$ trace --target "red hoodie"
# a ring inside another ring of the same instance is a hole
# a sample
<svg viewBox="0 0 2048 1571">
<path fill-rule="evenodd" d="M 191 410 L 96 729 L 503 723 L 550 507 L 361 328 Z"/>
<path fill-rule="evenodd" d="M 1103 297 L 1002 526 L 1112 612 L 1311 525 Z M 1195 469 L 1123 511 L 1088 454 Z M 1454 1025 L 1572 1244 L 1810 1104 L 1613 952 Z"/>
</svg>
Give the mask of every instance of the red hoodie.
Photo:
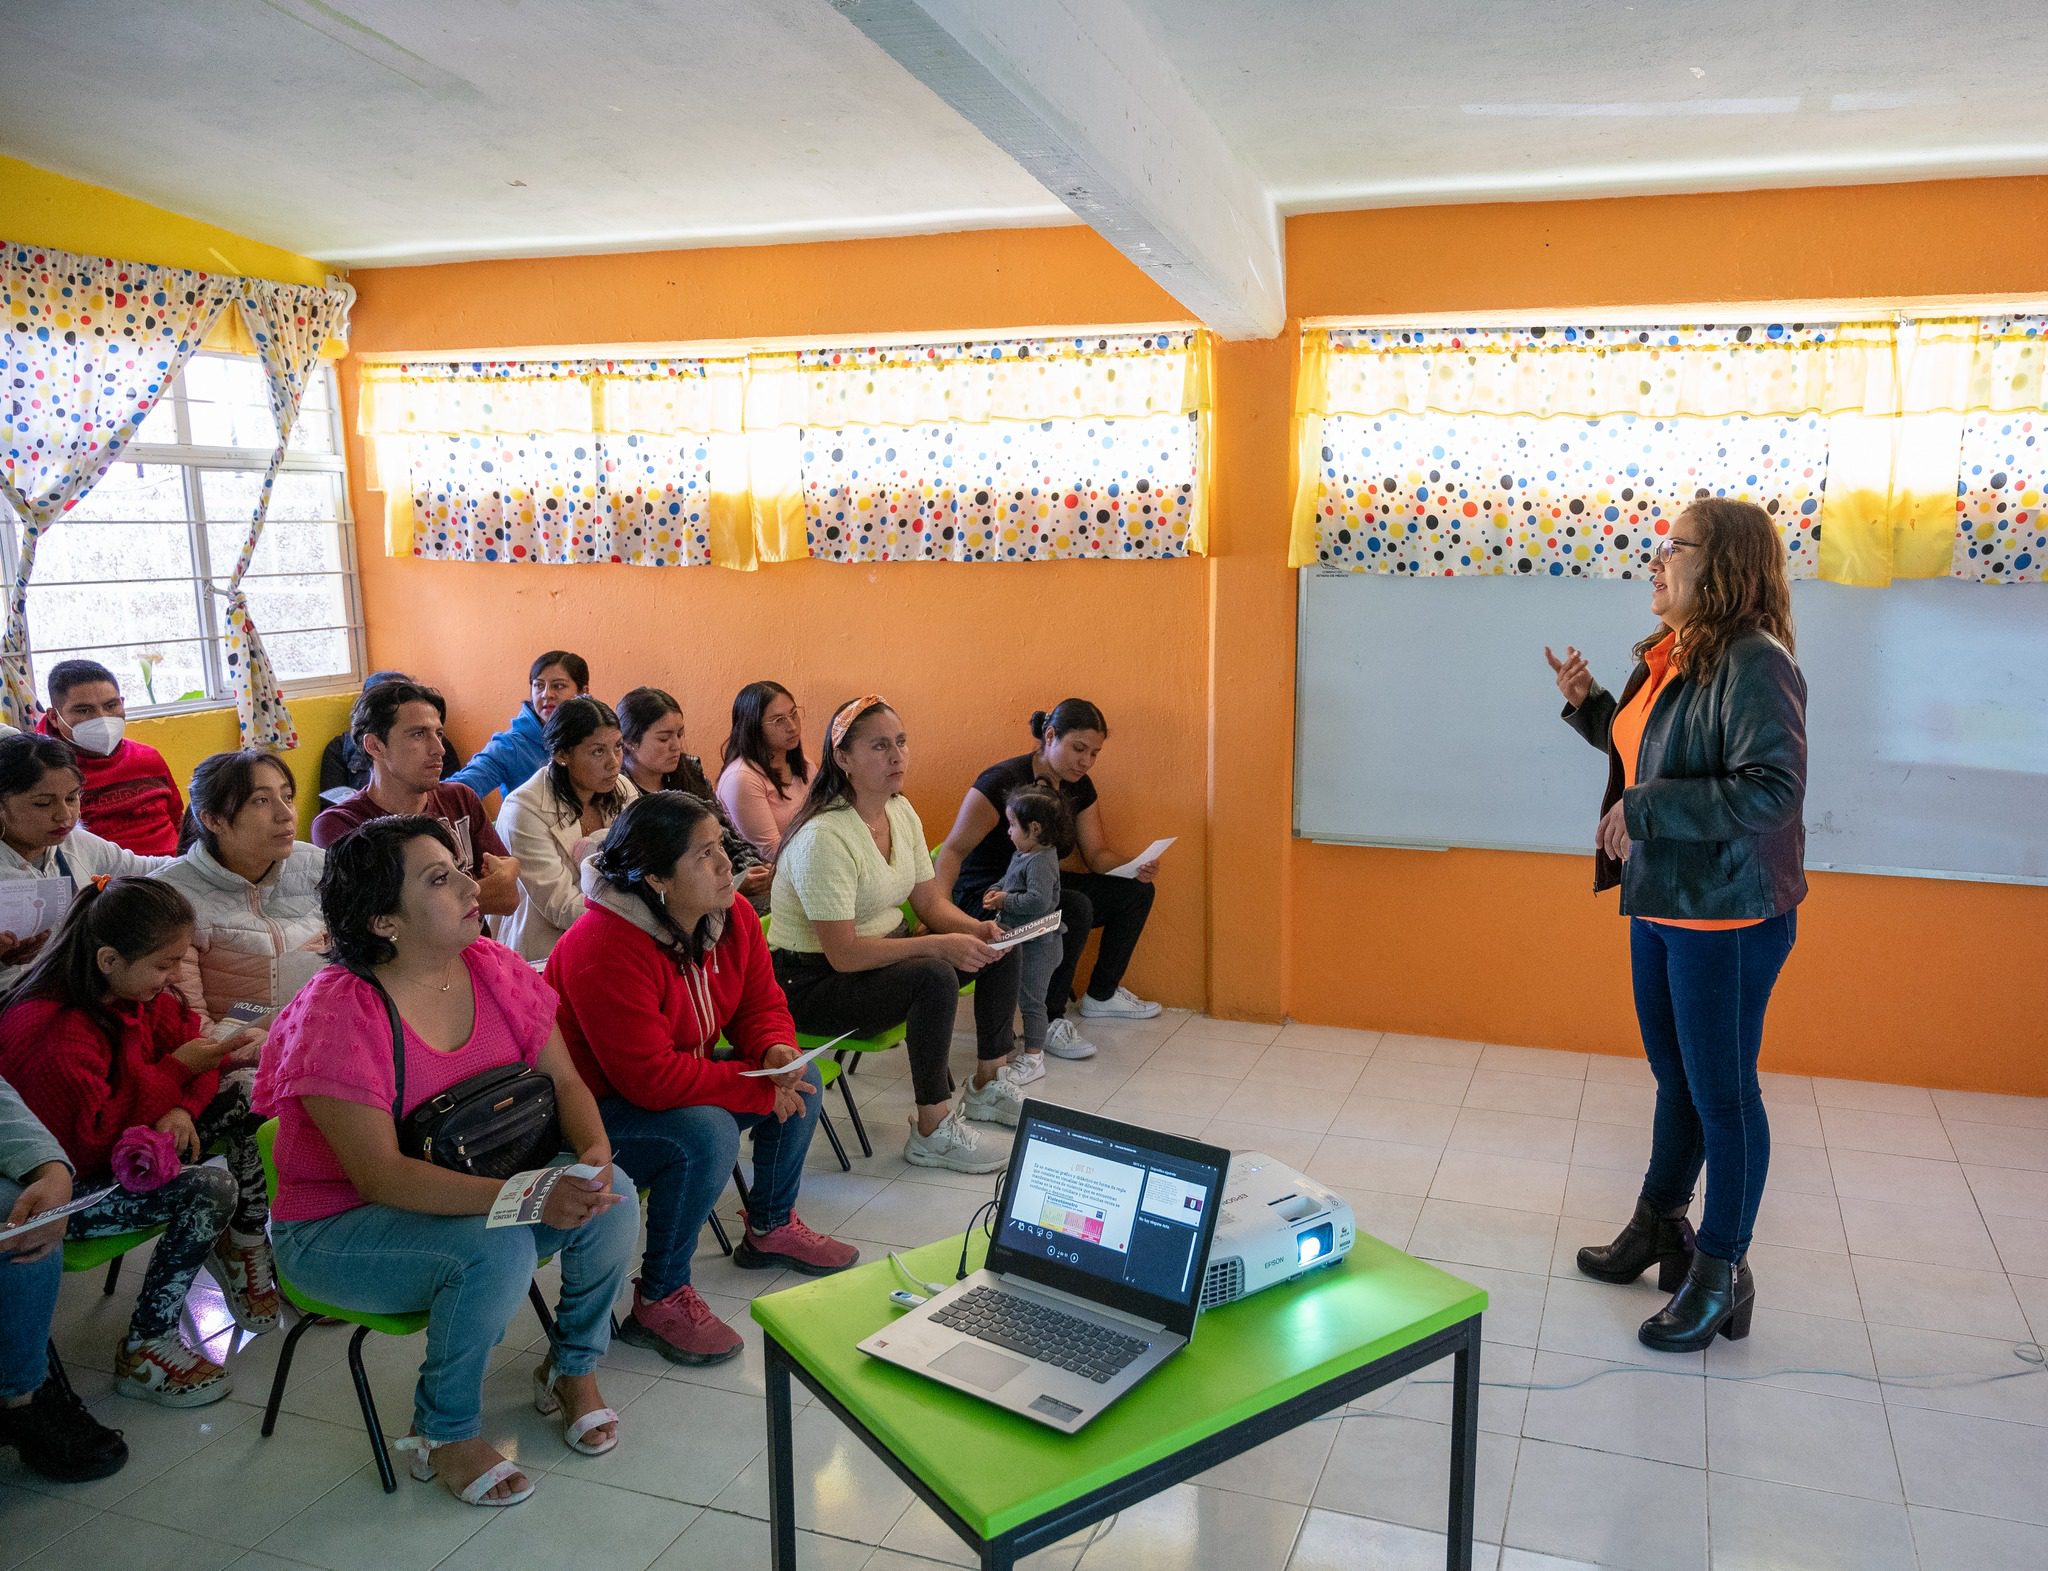
<svg viewBox="0 0 2048 1571">
<path fill-rule="evenodd" d="M 588 899 L 585 910 L 554 947 L 543 976 L 559 997 L 558 1023 L 575 1065 L 595 1096 L 619 1096 L 639 1107 L 658 1110 L 710 1104 L 737 1112 L 766 1113 L 774 1106 L 774 1083 L 768 1078 L 741 1078 L 740 1070 L 759 1067 L 768 1046 L 795 1043 L 795 1031 L 781 987 L 775 979 L 758 917 L 746 900 L 737 900 L 700 968 L 628 916 Z M 714 1061 L 709 1055 L 722 1034 L 737 1051 L 740 1061 Z"/>
<path fill-rule="evenodd" d="M 83 777 L 81 815 L 87 830 L 138 855 L 176 855 L 185 802 L 165 759 L 155 748 L 124 738 L 110 755 L 100 756 L 74 746 Z M 37 724 L 40 733 L 60 739 L 47 712 Z"/>
<path fill-rule="evenodd" d="M 150 1126 L 172 1109 L 180 1106 L 197 1118 L 219 1089 L 217 1068 L 195 1075 L 170 1055 L 181 1045 L 204 1035 L 205 1023 L 169 988 L 147 1003 L 113 1006 L 121 1030 L 115 1041 L 83 1010 L 45 996 L 17 1001 L 0 1013 L 0 1074 L 60 1144 L 81 1178 L 96 1178 L 108 1172 L 111 1150 L 129 1126 Z"/>
</svg>

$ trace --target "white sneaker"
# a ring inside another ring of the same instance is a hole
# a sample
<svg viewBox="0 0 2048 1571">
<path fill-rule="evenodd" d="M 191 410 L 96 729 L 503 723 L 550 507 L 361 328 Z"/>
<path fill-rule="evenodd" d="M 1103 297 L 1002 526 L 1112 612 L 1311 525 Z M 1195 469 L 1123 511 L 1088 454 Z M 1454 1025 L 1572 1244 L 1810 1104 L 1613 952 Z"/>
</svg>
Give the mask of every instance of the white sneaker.
<svg viewBox="0 0 2048 1571">
<path fill-rule="evenodd" d="M 1045 1078 L 1046 1074 L 1042 1053 L 1024 1048 L 1019 1048 L 1012 1053 L 999 1072 L 1000 1076 L 1016 1086 L 1021 1087 Z"/>
<path fill-rule="evenodd" d="M 1063 1017 L 1049 1022 L 1046 1051 L 1055 1056 L 1070 1059 L 1086 1059 L 1096 1055 L 1097 1047 L 1079 1035 L 1070 1020 Z"/>
<path fill-rule="evenodd" d="M 963 1118 L 1014 1127 L 1018 1124 L 1023 1096 L 1016 1083 L 999 1072 L 987 1082 L 977 1085 L 970 1082 L 962 1101 L 960 1111 Z"/>
<path fill-rule="evenodd" d="M 919 1133 L 913 1121 L 904 1152 L 906 1161 L 914 1165 L 945 1168 L 967 1174 L 984 1174 L 994 1172 L 1006 1165 L 1007 1155 L 981 1146 L 976 1136 L 956 1112 L 949 1114 L 930 1135 Z"/>
<path fill-rule="evenodd" d="M 1109 1000 L 1099 1000 L 1085 993 L 1081 1001 L 1081 1013 L 1084 1018 L 1147 1019 L 1158 1016 L 1162 1011 L 1162 1006 L 1155 1002 L 1140 999 L 1127 988 L 1119 986 Z"/>
</svg>

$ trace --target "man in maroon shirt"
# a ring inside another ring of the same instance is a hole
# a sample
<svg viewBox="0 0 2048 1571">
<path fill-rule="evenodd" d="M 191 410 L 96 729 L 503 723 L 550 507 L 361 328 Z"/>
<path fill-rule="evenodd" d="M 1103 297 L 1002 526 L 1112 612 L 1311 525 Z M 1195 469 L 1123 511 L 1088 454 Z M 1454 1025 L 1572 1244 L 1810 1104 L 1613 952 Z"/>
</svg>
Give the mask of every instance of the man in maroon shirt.
<svg viewBox="0 0 2048 1571">
<path fill-rule="evenodd" d="M 58 663 L 49 673 L 50 704 L 37 728 L 72 745 L 83 776 L 81 815 L 87 830 L 138 855 L 176 855 L 185 801 L 163 756 L 155 748 L 125 738 L 125 700 L 111 670 L 95 661 L 76 658 Z"/>
<path fill-rule="evenodd" d="M 481 800 L 470 787 L 442 780 L 445 701 L 436 689 L 402 678 L 375 684 L 362 694 L 351 713 L 350 732 L 373 765 L 366 789 L 315 816 L 311 833 L 313 844 L 326 848 L 360 825 L 385 816 L 424 815 L 441 821 L 455 838 L 459 860 L 480 883 L 479 907 L 486 916 L 511 914 L 519 904 L 518 861 L 509 854 L 486 815 Z"/>
</svg>

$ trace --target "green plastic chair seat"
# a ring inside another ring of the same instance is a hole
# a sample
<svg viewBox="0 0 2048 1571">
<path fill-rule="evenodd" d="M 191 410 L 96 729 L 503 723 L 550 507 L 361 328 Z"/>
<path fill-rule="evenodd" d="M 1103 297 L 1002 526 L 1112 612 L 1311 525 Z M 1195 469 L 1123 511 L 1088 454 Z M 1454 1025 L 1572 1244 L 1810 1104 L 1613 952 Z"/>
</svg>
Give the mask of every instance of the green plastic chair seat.
<svg viewBox="0 0 2048 1571">
<path fill-rule="evenodd" d="M 101 1237 L 68 1240 L 62 1245 L 63 1268 L 64 1272 L 78 1272 L 97 1268 L 152 1240 L 165 1230 L 163 1225 Z"/>
</svg>

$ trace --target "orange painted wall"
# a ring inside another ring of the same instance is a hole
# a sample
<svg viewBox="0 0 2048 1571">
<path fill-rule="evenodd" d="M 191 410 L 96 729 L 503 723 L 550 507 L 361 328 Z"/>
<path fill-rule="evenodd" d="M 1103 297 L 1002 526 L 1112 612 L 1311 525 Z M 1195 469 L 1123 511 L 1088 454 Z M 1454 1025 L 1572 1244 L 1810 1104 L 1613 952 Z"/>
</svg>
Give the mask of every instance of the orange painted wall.
<svg viewBox="0 0 2048 1571">
<path fill-rule="evenodd" d="M 1289 300 L 1294 316 L 1495 311 L 1744 301 L 2048 296 L 2048 180 L 2016 179 L 1544 204 L 1509 204 L 1302 217 L 1288 223 Z M 1627 980 L 1625 930 L 1610 896 L 1593 899 L 1587 864 L 1577 858 L 1468 851 L 1409 852 L 1291 842 L 1288 860 L 1289 1013 L 1308 1020 L 1605 1052 L 1638 1052 Z M 1774 998 L 1765 1053 L 1767 1068 L 1942 1086 L 2048 1094 L 2048 1033 L 2041 991 L 2012 960 L 2048 928 L 2048 888 L 1820 873 L 1802 913 L 1798 944 Z M 1257 658 L 1262 684 L 1292 678 L 1292 619 L 1266 629 Z M 1283 783 L 1268 780 L 1262 811 L 1285 811 Z"/>
<path fill-rule="evenodd" d="M 1234 1017 L 1301 1019 L 1561 1047 L 1634 1052 L 1622 925 L 1576 858 L 1324 847 L 1290 839 L 1295 577 L 1286 567 L 1295 337 L 1218 349 L 1214 545 L 1207 561 L 1014 568 L 897 565 L 881 571 L 796 563 L 752 574 L 464 566 L 386 559 L 359 490 L 364 596 L 374 663 L 415 667 L 450 688 L 457 741 L 473 746 L 513 708 L 529 652 L 559 643 L 588 653 L 607 697 L 642 678 L 664 682 L 684 700 L 696 750 L 714 752 L 732 690 L 759 674 L 788 680 L 812 714 L 870 685 L 897 699 L 916 738 L 911 794 L 936 837 L 976 767 L 1025 745 L 1024 715 L 1071 690 L 1097 698 L 1116 730 L 1099 773 L 1117 840 L 1180 834 L 1132 981 L 1141 991 Z M 2010 180 L 1617 201 L 1416 209 L 1292 219 L 1288 227 L 1290 309 L 1294 316 L 1648 305 L 1674 302 L 2048 295 L 2048 181 Z M 1060 229 L 815 245 L 356 271 L 355 348 L 386 351 L 965 331 L 1182 319 L 1178 307 L 1088 231 Z M 2048 1092 L 2038 998 L 1988 979 L 1987 960 L 2048 925 L 2048 890 L 1821 874 L 1772 1017 L 1772 1066 L 1937 1085 Z"/>
<path fill-rule="evenodd" d="M 1201 561 L 1017 566 L 785 564 L 753 573 L 446 564 L 385 557 L 365 495 L 356 505 L 371 662 L 413 670 L 447 687 L 457 745 L 474 747 L 516 707 L 531 654 L 558 645 L 586 654 L 598 692 L 609 700 L 642 680 L 668 687 L 684 704 L 690 747 L 714 766 L 734 691 L 748 680 L 772 676 L 798 694 L 812 748 L 830 709 L 845 697 L 876 690 L 900 706 L 913 739 L 909 792 L 934 840 L 941 838 L 977 770 L 1029 747 L 1028 714 L 1074 692 L 1102 705 L 1114 736 L 1096 773 L 1113 842 L 1136 850 L 1155 835 L 1180 836 L 1131 983 L 1181 1006 L 1204 1000 L 1207 565 Z M 915 333 L 1184 320 L 1186 313 L 1089 231 L 1077 228 L 819 245 L 357 270 L 352 348 L 373 351 Z M 343 399 L 353 427 L 355 376 L 343 366 Z"/>
</svg>

